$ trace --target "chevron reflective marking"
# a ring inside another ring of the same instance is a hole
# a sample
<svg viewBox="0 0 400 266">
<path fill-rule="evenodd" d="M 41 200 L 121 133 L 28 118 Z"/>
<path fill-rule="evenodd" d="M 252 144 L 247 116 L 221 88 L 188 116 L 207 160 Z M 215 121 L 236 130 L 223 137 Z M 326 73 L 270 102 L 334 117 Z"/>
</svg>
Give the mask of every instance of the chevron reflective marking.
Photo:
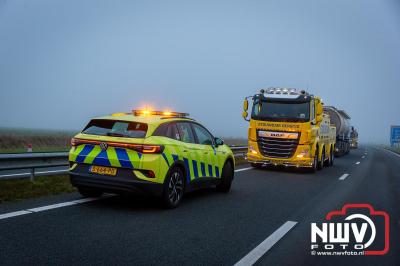
<svg viewBox="0 0 400 266">
<path fill-rule="evenodd" d="M 115 148 L 115 151 L 117 155 L 117 157 L 122 167 L 129 168 L 133 169 L 134 168 L 132 162 L 131 162 L 127 152 L 125 149 L 119 148 Z"/>
<path fill-rule="evenodd" d="M 199 177 L 198 173 L 198 169 L 197 162 L 196 160 L 192 160 L 193 169 L 194 173 L 194 177 L 197 178 Z"/>
<path fill-rule="evenodd" d="M 86 157 L 94 148 L 94 146 L 92 145 L 85 145 L 81 152 L 78 155 L 76 159 L 76 162 L 80 163 L 84 162 L 84 161 Z"/>
<path fill-rule="evenodd" d="M 105 166 L 111 166 L 110 161 L 109 163 L 107 152 L 103 150 L 102 150 L 98 156 L 97 154 L 97 157 L 93 160 L 93 164 Z"/>
</svg>

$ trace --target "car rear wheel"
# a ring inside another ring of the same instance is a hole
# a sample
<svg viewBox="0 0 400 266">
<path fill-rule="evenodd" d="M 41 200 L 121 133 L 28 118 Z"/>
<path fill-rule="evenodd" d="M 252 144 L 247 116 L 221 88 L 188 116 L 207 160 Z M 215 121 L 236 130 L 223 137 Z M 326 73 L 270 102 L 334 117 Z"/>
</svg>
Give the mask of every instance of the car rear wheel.
<svg viewBox="0 0 400 266">
<path fill-rule="evenodd" d="M 164 183 L 164 187 L 163 191 L 162 200 L 165 207 L 170 208 L 174 208 L 178 206 L 181 201 L 183 197 L 184 191 L 184 177 L 183 173 L 181 169 L 177 167 L 175 167 L 171 169 L 171 170 Z"/>
<path fill-rule="evenodd" d="M 224 166 L 222 172 L 220 183 L 216 187 L 219 192 L 223 192 L 226 193 L 230 191 L 232 180 L 233 180 L 234 172 L 233 166 L 231 162 L 229 161 L 227 161 Z"/>
<path fill-rule="evenodd" d="M 78 188 L 79 193 L 84 197 L 100 197 L 103 193 L 102 191 L 94 189 L 84 188 Z"/>
</svg>

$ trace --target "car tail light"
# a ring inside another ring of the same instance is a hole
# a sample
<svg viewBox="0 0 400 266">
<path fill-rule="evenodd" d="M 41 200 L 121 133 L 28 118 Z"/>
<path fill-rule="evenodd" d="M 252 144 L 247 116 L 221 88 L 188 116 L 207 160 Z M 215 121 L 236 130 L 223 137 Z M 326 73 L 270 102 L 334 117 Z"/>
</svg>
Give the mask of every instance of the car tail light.
<svg viewBox="0 0 400 266">
<path fill-rule="evenodd" d="M 161 153 L 163 149 L 163 146 L 157 145 L 142 145 L 142 153 Z"/>
<path fill-rule="evenodd" d="M 123 148 L 130 149 L 134 150 L 140 153 L 151 154 L 153 154 L 162 153 L 162 152 L 164 148 L 162 145 L 156 145 L 136 144 L 125 143 L 113 142 L 106 142 L 108 146 L 113 147 Z M 86 144 L 99 145 L 102 141 L 93 140 L 89 140 L 73 138 L 71 140 L 71 145 L 74 147 L 82 144 Z"/>
</svg>

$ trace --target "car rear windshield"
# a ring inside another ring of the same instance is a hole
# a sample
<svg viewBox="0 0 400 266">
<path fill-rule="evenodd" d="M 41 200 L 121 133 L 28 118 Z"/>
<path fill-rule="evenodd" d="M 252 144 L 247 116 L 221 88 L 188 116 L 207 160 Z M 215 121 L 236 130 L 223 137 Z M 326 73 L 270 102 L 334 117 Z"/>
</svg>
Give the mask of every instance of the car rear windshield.
<svg viewBox="0 0 400 266">
<path fill-rule="evenodd" d="M 86 134 L 106 136 L 124 137 L 137 138 L 144 138 L 146 134 L 148 128 L 147 124 L 143 123 L 123 121 L 110 120 L 100 119 L 93 119 L 89 123 L 82 132 L 82 133 Z"/>
</svg>

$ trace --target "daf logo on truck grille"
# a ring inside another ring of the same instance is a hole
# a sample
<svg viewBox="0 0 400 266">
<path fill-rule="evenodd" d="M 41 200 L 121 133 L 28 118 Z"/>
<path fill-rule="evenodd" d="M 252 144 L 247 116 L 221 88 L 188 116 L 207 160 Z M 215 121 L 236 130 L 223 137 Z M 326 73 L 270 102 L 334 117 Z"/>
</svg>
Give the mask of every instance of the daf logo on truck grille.
<svg viewBox="0 0 400 266">
<path fill-rule="evenodd" d="M 106 151 L 108 147 L 108 144 L 104 142 L 101 142 L 99 145 L 101 149 L 101 150 Z"/>
<path fill-rule="evenodd" d="M 259 131 L 258 133 L 259 137 L 273 138 L 288 139 L 297 139 L 298 137 L 298 133 L 285 132 L 281 132 L 263 131 Z"/>
</svg>

